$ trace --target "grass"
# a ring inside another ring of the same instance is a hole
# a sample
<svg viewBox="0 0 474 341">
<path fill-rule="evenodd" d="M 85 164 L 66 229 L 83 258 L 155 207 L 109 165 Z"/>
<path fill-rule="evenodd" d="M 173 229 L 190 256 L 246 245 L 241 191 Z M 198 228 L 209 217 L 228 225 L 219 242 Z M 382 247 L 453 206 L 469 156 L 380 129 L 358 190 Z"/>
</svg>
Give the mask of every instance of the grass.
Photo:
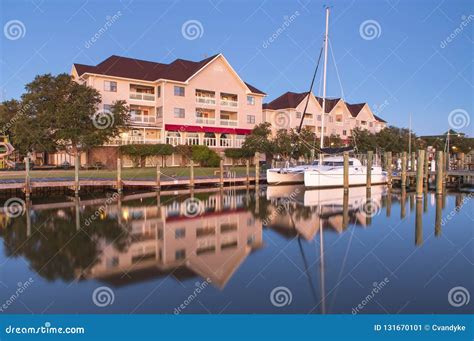
<svg viewBox="0 0 474 341">
<path fill-rule="evenodd" d="M 122 168 L 122 179 L 156 179 L 156 168 L 152 167 L 147 168 Z M 74 178 L 74 169 L 69 170 L 32 170 L 30 174 L 32 179 L 61 178 Z M 117 174 L 115 170 L 80 170 L 79 173 L 80 178 L 115 179 Z M 161 168 L 161 179 L 166 180 L 167 178 L 184 177 L 189 177 L 190 173 L 190 167 L 169 167 L 167 168 Z M 195 177 L 208 176 L 214 176 L 218 177 L 219 175 L 215 175 L 215 171 L 219 171 L 219 167 L 195 167 L 194 170 Z M 0 172 L 0 179 L 23 179 L 25 176 L 25 171 L 7 171 L 3 172 Z M 237 176 L 244 176 L 246 171 L 245 166 L 237 166 L 233 167 L 226 167 L 225 170 L 235 171 Z M 253 175 L 255 170 L 253 166 L 250 169 L 250 174 Z"/>
</svg>

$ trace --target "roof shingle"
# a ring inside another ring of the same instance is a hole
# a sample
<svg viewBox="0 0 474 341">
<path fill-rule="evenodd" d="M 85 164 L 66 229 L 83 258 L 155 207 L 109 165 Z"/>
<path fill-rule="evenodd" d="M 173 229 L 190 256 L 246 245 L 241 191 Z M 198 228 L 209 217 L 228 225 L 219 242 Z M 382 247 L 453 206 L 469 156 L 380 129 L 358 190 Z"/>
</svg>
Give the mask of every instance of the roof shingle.
<svg viewBox="0 0 474 341">
<path fill-rule="evenodd" d="M 80 64 L 73 64 L 80 76 L 86 73 L 91 73 L 126 78 L 149 81 L 155 81 L 159 79 L 165 79 L 183 82 L 187 80 L 211 61 L 219 55 L 217 54 L 197 62 L 183 59 L 175 59 L 171 64 L 166 64 L 124 57 L 113 55 L 103 61 L 95 66 Z M 264 95 L 265 93 L 247 83 L 245 83 L 251 92 Z"/>
</svg>

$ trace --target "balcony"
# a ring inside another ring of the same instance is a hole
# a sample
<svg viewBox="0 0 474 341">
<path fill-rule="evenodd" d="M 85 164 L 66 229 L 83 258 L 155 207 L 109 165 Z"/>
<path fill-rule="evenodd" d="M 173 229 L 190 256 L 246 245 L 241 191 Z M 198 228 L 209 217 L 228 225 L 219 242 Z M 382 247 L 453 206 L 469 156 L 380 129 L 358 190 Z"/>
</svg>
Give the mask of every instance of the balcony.
<svg viewBox="0 0 474 341">
<path fill-rule="evenodd" d="M 197 96 L 196 99 L 196 103 L 203 104 L 211 105 L 215 105 L 216 103 L 216 102 L 215 98 L 207 97 L 203 97 Z"/>
<path fill-rule="evenodd" d="M 131 117 L 130 119 L 132 123 L 156 123 L 156 118 L 155 116 L 147 115 L 131 115 Z"/>
<path fill-rule="evenodd" d="M 155 97 L 154 94 L 144 93 L 134 93 L 130 92 L 130 94 L 129 98 L 133 100 L 137 100 L 148 101 L 154 102 L 155 101 Z"/>
<path fill-rule="evenodd" d="M 220 103 L 221 106 L 234 107 L 238 107 L 238 103 L 237 101 L 229 100 L 221 100 Z"/>
<path fill-rule="evenodd" d="M 205 145 L 209 147 L 215 147 L 217 146 L 217 142 L 216 138 L 206 138 L 206 136 L 203 140 L 204 144 Z"/>
<path fill-rule="evenodd" d="M 132 144 L 160 144 L 164 143 L 169 144 L 173 146 L 184 145 L 204 145 L 213 148 L 241 148 L 243 143 L 244 143 L 244 139 L 223 138 L 218 139 L 214 137 L 205 137 L 201 140 L 197 137 L 168 136 L 163 139 L 153 139 L 147 138 L 143 136 L 122 136 L 110 140 L 104 145 L 112 146 L 116 146 Z"/>
<path fill-rule="evenodd" d="M 236 126 L 238 125 L 238 121 L 237 120 L 227 119 L 220 119 L 220 125 L 225 126 Z"/>
<path fill-rule="evenodd" d="M 232 108 L 238 107 L 238 96 L 234 94 L 222 93 L 221 92 L 220 101 L 220 105 L 223 106 L 230 107 L 234 107 Z"/>
<path fill-rule="evenodd" d="M 196 103 L 210 105 L 214 105 L 216 104 L 215 93 L 214 91 L 203 90 L 201 89 L 196 89 L 195 93 L 196 99 Z"/>
<path fill-rule="evenodd" d="M 216 121 L 216 119 L 214 118 L 196 117 L 196 123 L 203 124 L 215 125 Z"/>
</svg>

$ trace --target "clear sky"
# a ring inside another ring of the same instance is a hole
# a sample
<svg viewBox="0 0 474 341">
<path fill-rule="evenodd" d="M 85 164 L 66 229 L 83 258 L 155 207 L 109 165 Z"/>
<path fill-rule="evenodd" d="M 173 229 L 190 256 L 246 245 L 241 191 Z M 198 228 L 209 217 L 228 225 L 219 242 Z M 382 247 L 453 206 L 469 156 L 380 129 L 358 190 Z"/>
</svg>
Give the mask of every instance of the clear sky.
<svg viewBox="0 0 474 341">
<path fill-rule="evenodd" d="M 330 37 L 335 63 L 329 50 L 328 96 L 345 98 L 350 103 L 367 102 L 376 113 L 393 125 L 408 127 L 410 113 L 416 134 L 434 134 L 446 131 L 450 124 L 472 136 L 474 122 L 470 122 L 473 110 L 473 60 L 474 0 L 356 0 L 319 1 L 297 0 L 250 1 L 206 0 L 201 1 L 101 0 L 53 0 L 0 0 L 1 43 L 0 48 L 0 89 L 2 99 L 18 98 L 25 86 L 36 74 L 70 72 L 72 63 L 96 64 L 113 54 L 166 63 L 178 58 L 197 60 L 221 52 L 244 80 L 268 93 L 267 102 L 287 91 L 307 92 L 324 32 L 324 5 L 331 5 Z M 321 92 L 318 80 L 314 93 Z M 94 43 L 90 41 L 94 34 L 98 37 Z"/>
</svg>

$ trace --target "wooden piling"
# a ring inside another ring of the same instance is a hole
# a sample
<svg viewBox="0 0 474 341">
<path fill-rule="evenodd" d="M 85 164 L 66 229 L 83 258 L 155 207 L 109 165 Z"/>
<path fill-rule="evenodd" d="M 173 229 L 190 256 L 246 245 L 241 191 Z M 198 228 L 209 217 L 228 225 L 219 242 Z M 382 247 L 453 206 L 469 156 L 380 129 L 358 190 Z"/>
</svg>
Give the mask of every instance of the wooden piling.
<svg viewBox="0 0 474 341">
<path fill-rule="evenodd" d="M 261 153 L 257 152 L 255 154 L 255 184 L 258 186 L 260 179 L 260 154 Z"/>
<path fill-rule="evenodd" d="M 443 151 L 439 151 L 437 152 L 437 156 L 436 163 L 437 161 L 436 168 L 436 194 L 438 195 L 442 195 L 443 191 L 444 166 L 443 163 Z"/>
<path fill-rule="evenodd" d="M 220 187 L 223 187 L 224 185 L 224 162 L 221 158 L 220 163 L 220 179 L 219 183 Z"/>
<path fill-rule="evenodd" d="M 25 157 L 24 161 L 25 163 L 25 195 L 27 199 L 29 199 L 31 192 L 30 172 L 30 164 L 29 157 Z"/>
<path fill-rule="evenodd" d="M 118 193 L 122 193 L 122 169 L 121 160 L 119 157 L 117 160 L 117 184 L 116 182 L 117 191 Z"/>
<path fill-rule="evenodd" d="M 423 185 L 424 181 L 423 180 L 424 170 L 423 168 L 425 155 L 425 151 L 420 149 L 421 150 L 418 150 L 417 160 L 416 179 L 416 196 L 417 200 L 421 200 L 423 197 Z"/>
<path fill-rule="evenodd" d="M 428 156 L 428 152 L 426 151 L 425 150 L 424 165 L 424 177 L 423 175 L 424 181 L 426 188 L 428 188 L 429 179 L 430 165 L 430 161 Z"/>
<path fill-rule="evenodd" d="M 250 172 L 250 163 L 248 159 L 246 161 L 246 184 L 248 187 L 250 180 L 249 182 Z"/>
<path fill-rule="evenodd" d="M 349 222 L 349 193 L 345 190 L 344 189 L 343 200 L 343 219 L 342 226 L 344 230 L 347 229 Z"/>
<path fill-rule="evenodd" d="M 369 189 L 371 188 L 371 177 L 372 171 L 373 155 L 373 151 L 368 151 L 367 156 L 366 178 L 366 188 Z"/>
<path fill-rule="evenodd" d="M 79 194 L 80 187 L 79 182 L 79 174 L 80 160 L 80 156 L 79 152 L 76 152 L 75 159 L 75 167 L 74 188 L 74 192 L 76 196 Z"/>
<path fill-rule="evenodd" d="M 465 154 L 461 152 L 460 154 L 459 152 L 459 170 L 464 170 L 465 164 Z"/>
<path fill-rule="evenodd" d="M 392 185 L 392 163 L 393 159 L 392 158 L 392 152 L 387 152 L 386 155 L 386 163 L 387 179 L 387 183 L 389 187 L 389 189 Z"/>
<path fill-rule="evenodd" d="M 401 179 L 401 186 L 402 188 L 406 188 L 406 181 L 407 173 L 406 175 L 407 167 L 407 154 L 408 153 L 404 152 L 402 154 L 402 162 Z"/>
<path fill-rule="evenodd" d="M 416 166 L 416 154 L 417 153 L 413 152 L 411 154 L 411 166 L 410 171 L 415 171 L 417 167 Z"/>
<path fill-rule="evenodd" d="M 423 236 L 422 215 L 422 202 L 421 200 L 417 200 L 416 205 L 415 227 L 415 245 L 420 247 L 423 243 Z M 417 167 L 420 168 L 422 167 Z"/>
<path fill-rule="evenodd" d="M 343 152 L 343 184 L 345 194 L 349 189 L 349 155 L 347 151 L 345 152 Z"/>
<path fill-rule="evenodd" d="M 194 168 L 194 163 L 192 159 L 190 162 L 190 183 L 189 185 L 192 189 L 195 185 L 195 181 Z M 222 171 L 222 166 L 221 168 L 221 173 Z M 222 159 L 221 162 L 223 162 Z"/>
<path fill-rule="evenodd" d="M 159 191 L 161 190 L 161 168 L 160 163 L 157 163 L 156 168 L 156 190 Z"/>
<path fill-rule="evenodd" d="M 401 205 L 400 215 L 401 219 L 404 219 L 406 215 L 406 188 L 404 187 L 402 187 L 401 192 L 400 207 Z"/>
</svg>

